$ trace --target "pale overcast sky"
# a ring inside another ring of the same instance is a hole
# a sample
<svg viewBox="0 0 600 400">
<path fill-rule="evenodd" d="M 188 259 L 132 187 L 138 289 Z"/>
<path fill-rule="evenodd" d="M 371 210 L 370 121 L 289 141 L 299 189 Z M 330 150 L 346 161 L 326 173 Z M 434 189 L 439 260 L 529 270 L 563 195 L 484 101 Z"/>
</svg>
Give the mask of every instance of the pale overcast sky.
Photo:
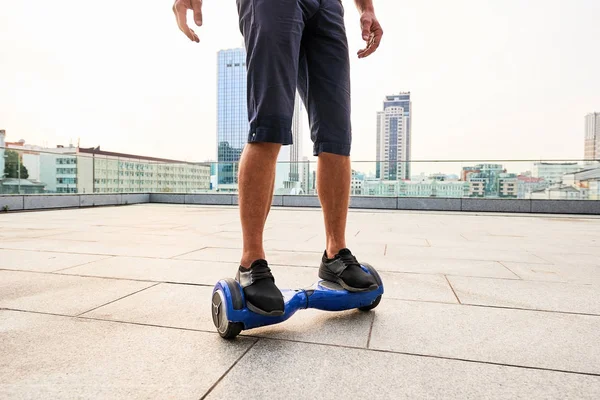
<svg viewBox="0 0 600 400">
<path fill-rule="evenodd" d="M 362 45 L 358 15 L 352 0 L 344 0 L 352 61 L 353 120 L 354 141 L 352 160 L 375 160 L 376 114 L 385 95 L 410 90 L 413 98 L 413 159 L 498 159 L 583 158 L 584 114 L 600 110 L 600 0 L 375 0 L 376 11 L 385 32 L 380 49 L 369 58 L 360 60 L 355 55 Z M 54 145 L 80 141 L 83 147 L 100 145 L 108 150 L 197 161 L 216 158 L 216 51 L 241 45 L 235 0 L 206 0 L 204 7 L 204 27 L 195 29 L 202 42 L 193 44 L 177 28 L 169 0 L 109 0 L 88 2 L 77 0 L 0 0 L 0 129 L 7 129 L 8 140 L 25 139 L 28 143 Z M 310 155 L 311 144 L 306 122 L 304 147 L 306 156 Z"/>
</svg>

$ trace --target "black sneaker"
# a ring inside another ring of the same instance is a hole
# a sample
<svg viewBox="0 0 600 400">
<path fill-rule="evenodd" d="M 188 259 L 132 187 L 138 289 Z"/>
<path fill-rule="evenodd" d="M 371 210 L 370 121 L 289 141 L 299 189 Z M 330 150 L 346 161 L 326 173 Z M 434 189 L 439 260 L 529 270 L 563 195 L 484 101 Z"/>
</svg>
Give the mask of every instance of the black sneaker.
<svg viewBox="0 0 600 400">
<path fill-rule="evenodd" d="M 273 276 L 266 260 L 260 259 L 253 262 L 249 270 L 240 266 L 236 275 L 236 281 L 243 287 L 247 308 L 258 314 L 269 316 L 279 316 L 284 314 L 284 301 L 282 293 L 277 287 Z"/>
<path fill-rule="evenodd" d="M 318 274 L 318 276 L 322 279 L 337 283 L 349 292 L 358 292 L 374 290 L 378 288 L 378 284 L 373 276 L 363 270 L 358 262 L 349 249 L 345 248 L 339 251 L 332 259 L 327 258 L 327 251 L 324 252 Z"/>
</svg>

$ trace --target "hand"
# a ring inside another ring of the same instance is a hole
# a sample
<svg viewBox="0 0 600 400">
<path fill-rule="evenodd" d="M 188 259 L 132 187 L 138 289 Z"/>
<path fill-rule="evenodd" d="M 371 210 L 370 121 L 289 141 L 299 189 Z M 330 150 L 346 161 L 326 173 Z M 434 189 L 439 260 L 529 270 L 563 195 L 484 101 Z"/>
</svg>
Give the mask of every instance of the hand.
<svg viewBox="0 0 600 400">
<path fill-rule="evenodd" d="M 172 9 L 175 15 L 180 30 L 191 40 L 195 42 L 199 42 L 199 38 L 195 32 L 187 25 L 187 10 L 192 8 L 194 15 L 194 20 L 197 26 L 202 26 L 202 0 L 175 0 Z"/>
<path fill-rule="evenodd" d="M 367 41 L 367 44 L 365 48 L 358 51 L 358 58 L 364 58 L 376 51 L 379 46 L 383 33 L 383 31 L 373 11 L 366 11 L 361 14 L 360 20 L 363 40 Z"/>
</svg>

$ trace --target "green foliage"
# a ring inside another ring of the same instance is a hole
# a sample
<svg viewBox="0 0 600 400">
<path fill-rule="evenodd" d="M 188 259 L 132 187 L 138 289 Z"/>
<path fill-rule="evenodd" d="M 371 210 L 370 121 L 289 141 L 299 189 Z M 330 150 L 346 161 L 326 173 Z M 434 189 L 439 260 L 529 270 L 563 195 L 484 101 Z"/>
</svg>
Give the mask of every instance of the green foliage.
<svg viewBox="0 0 600 400">
<path fill-rule="evenodd" d="M 19 178 L 18 167 L 20 163 L 20 179 L 26 179 L 29 177 L 28 172 L 25 166 L 23 165 L 22 160 L 19 160 L 20 154 L 15 151 L 7 150 L 6 153 L 4 176 L 6 178 Z"/>
</svg>

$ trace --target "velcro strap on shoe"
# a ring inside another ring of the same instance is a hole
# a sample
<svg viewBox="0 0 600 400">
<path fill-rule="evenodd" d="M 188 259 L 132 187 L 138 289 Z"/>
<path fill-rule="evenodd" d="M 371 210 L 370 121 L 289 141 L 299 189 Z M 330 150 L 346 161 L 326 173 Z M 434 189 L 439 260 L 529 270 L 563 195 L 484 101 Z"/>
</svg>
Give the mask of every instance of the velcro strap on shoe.
<svg viewBox="0 0 600 400">
<path fill-rule="evenodd" d="M 338 276 L 340 276 L 342 273 L 347 267 L 347 265 L 340 259 L 336 259 L 335 261 L 328 264 L 327 267 L 331 272 Z"/>
</svg>

